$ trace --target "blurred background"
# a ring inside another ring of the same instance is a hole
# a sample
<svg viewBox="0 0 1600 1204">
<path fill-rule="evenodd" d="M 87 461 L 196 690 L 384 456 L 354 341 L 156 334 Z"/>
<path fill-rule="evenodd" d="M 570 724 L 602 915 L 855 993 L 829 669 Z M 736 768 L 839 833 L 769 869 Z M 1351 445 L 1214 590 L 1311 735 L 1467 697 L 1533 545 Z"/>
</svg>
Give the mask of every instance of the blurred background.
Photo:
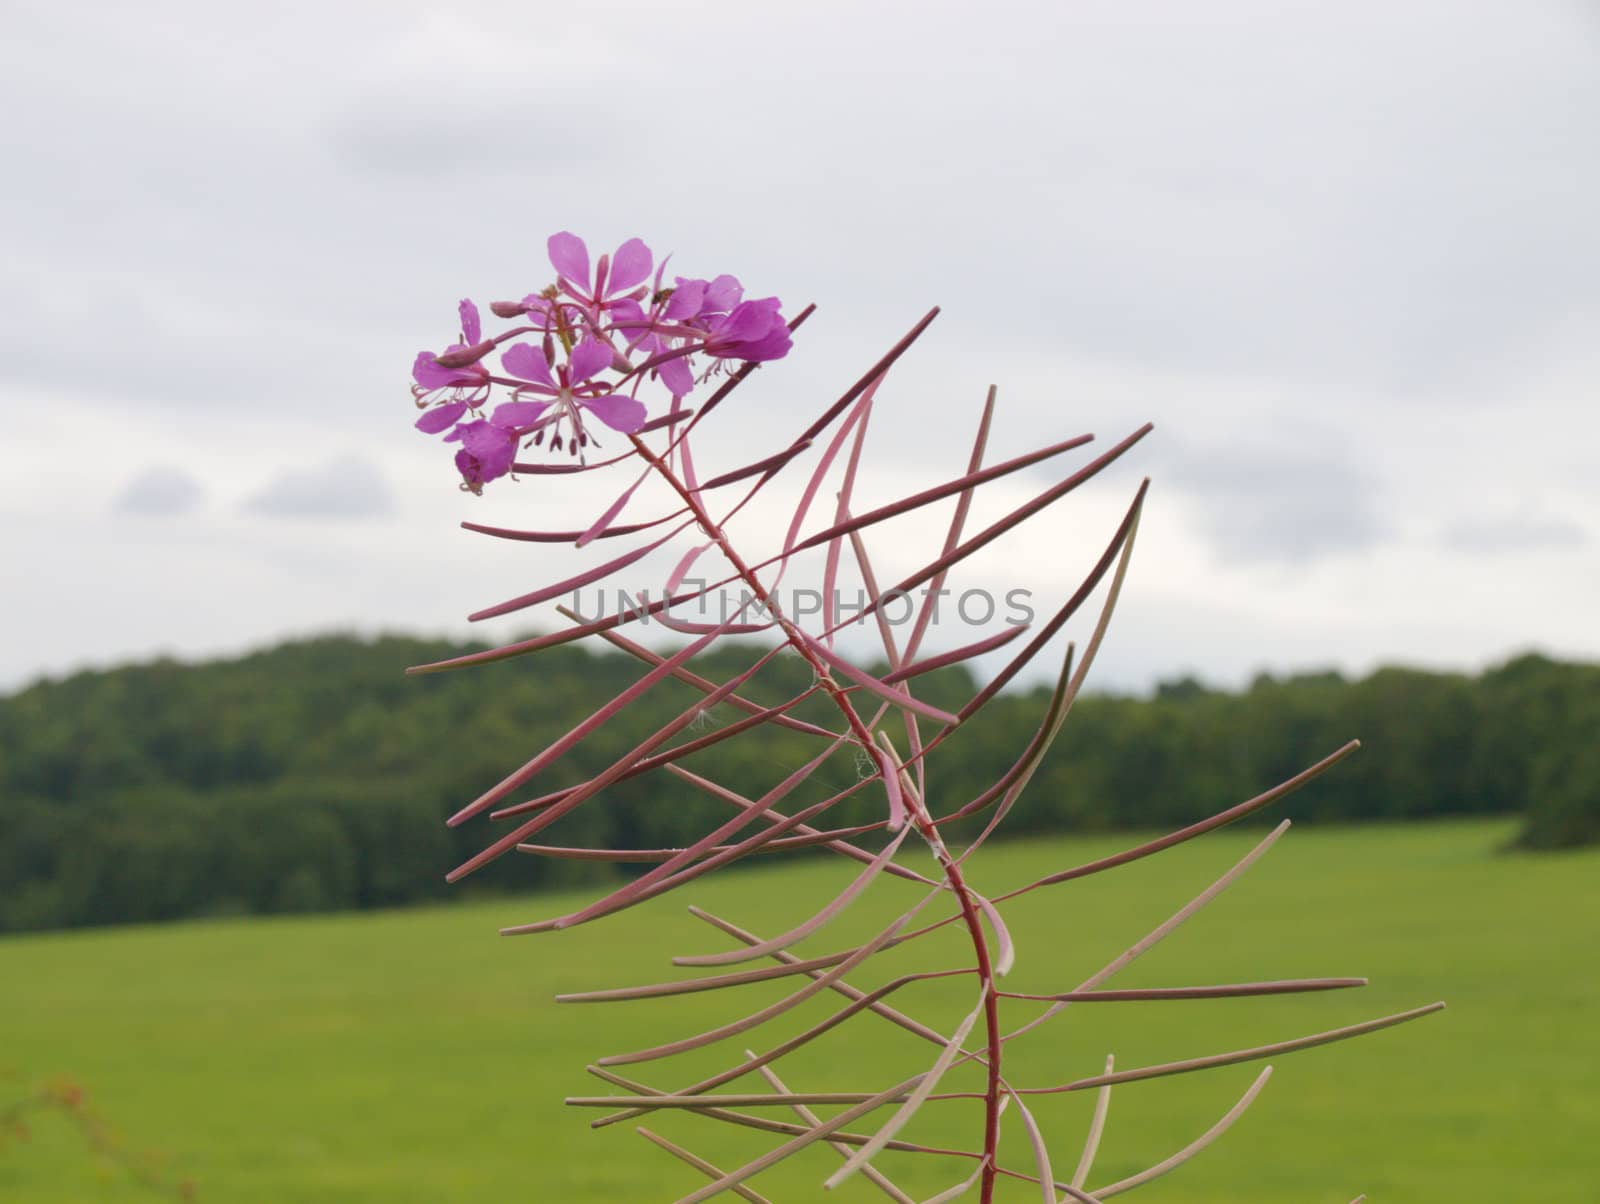
<svg viewBox="0 0 1600 1204">
<path fill-rule="evenodd" d="M 1312 1130 L 1332 1134 L 1328 1168 L 1386 1166 L 1397 1199 L 1456 1199 L 1438 1164 L 1489 1194 L 1600 1202 L 1600 1179 L 1576 1137 L 1600 1108 L 1600 1051 L 1579 1021 L 1600 1004 L 1595 853 L 1515 853 L 1600 840 L 1600 473 L 1600 339 L 1600 11 L 1591 3 L 813 3 L 797 6 L 638 2 L 67 6 L 6 0 L 0 261 L 0 546 L 7 632 L 0 658 L 0 932 L 186 919 L 163 930 L 0 939 L 0 1084 L 41 1119 L 35 1148 L 0 1147 L 0 1199 L 65 1201 L 197 1188 L 204 1199 L 501 1199 L 516 1108 L 581 1088 L 585 1048 L 525 1076 L 483 1040 L 432 1061 L 411 1044 L 450 1008 L 537 1040 L 553 988 L 490 936 L 512 890 L 591 883 L 570 865 L 498 867 L 476 904 L 495 918 L 416 912 L 441 949 L 467 928 L 486 942 L 460 983 L 417 997 L 405 918 L 243 921 L 237 915 L 371 909 L 446 898 L 439 876 L 480 840 L 444 833 L 438 821 L 638 672 L 632 661 L 573 653 L 477 678 L 403 680 L 404 665 L 558 623 L 549 609 L 469 626 L 465 614 L 566 573 L 571 549 L 484 540 L 459 522 L 566 528 L 607 500 L 605 485 L 532 477 L 464 495 L 441 444 L 411 429 L 410 361 L 455 339 L 457 299 L 519 298 L 551 281 L 545 237 L 572 229 L 597 253 L 639 235 L 686 276 L 736 273 L 750 292 L 818 306 L 787 359 L 765 367 L 703 431 L 703 471 L 736 466 L 790 438 L 934 304 L 943 312 L 880 390 L 859 509 L 960 473 L 985 389 L 999 386 L 991 460 L 1091 430 L 1101 449 L 1149 419 L 1155 434 L 1045 520 L 973 560 L 963 586 L 1032 592 L 1044 614 L 1083 577 L 1144 475 L 1154 480 L 1128 585 L 1082 706 L 1018 822 L 1045 844 L 1192 820 L 1261 790 L 1358 735 L 1363 756 L 1289 810 L 1321 827 L 1379 819 L 1367 846 L 1316 846 L 1330 900 L 1365 891 L 1371 924 L 1325 934 L 1341 957 L 1411 914 L 1415 943 L 1378 958 L 1418 990 L 1484 1002 L 1476 1021 L 1415 1054 L 1424 1084 L 1389 1124 L 1335 1125 L 1376 1083 L 1339 1075 L 1336 1051 L 1292 1129 L 1290 1168 L 1252 1180 L 1264 1199 L 1323 1198 L 1299 1180 Z M 663 814 L 643 788 L 567 837 L 669 844 L 714 814 L 697 804 Z M 1040 662 L 951 769 L 956 794 L 1027 730 L 1050 666 Z M 412 1133 L 385 1104 L 453 1074 L 472 1121 Z M 904 520 L 876 549 L 887 577 L 934 554 L 948 514 Z M 1465 899 L 1498 899 L 1447 974 L 1425 966 Z M 1230 1200 L 1254 1150 L 1154 1199 Z M 1046 467 L 994 486 L 974 521 L 1000 516 L 1051 481 Z M 1478 1096 L 1466 1063 L 1481 1051 L 1517 1083 L 1515 1107 Z M 589 771 L 662 717 L 651 710 L 575 758 Z M 1518 1062 L 1509 1038 L 1518 1022 L 1578 1043 Z M 782 531 L 793 481 L 745 523 L 753 545 Z M 552 1199 L 625 1198 L 577 1164 Z M 373 1047 L 373 1010 L 400 998 L 405 1034 Z M 1406 873 L 1429 858 L 1444 878 L 1422 911 Z M 1540 1009 L 1498 990 L 1513 973 L 1541 983 Z M 295 1056 L 335 1031 L 346 1038 L 316 1071 Z M 935 652 L 976 638 L 956 623 L 934 629 Z M 657 584 L 671 559 L 636 566 L 639 585 Z M 581 1148 L 580 1121 L 542 1112 Z M 726 770 L 759 781 L 755 756 Z"/>
</svg>

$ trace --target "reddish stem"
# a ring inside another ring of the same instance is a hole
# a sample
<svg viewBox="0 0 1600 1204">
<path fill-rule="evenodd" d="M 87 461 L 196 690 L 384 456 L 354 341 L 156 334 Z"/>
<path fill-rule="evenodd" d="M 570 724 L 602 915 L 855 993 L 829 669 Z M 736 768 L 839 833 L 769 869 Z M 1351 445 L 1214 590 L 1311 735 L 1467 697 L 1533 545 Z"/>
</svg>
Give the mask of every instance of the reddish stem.
<svg viewBox="0 0 1600 1204">
<path fill-rule="evenodd" d="M 954 858 L 950 855 L 920 795 L 909 790 L 905 794 L 908 817 L 936 855 L 951 892 L 956 896 L 973 944 L 978 977 L 983 985 L 988 1069 L 985 1116 L 984 1162 L 979 1204 L 992 1204 L 997 1174 L 1001 1093 L 1002 1034 L 993 966 L 978 907 Z M 731 544 L 721 526 L 706 512 L 699 495 L 676 476 L 670 466 L 637 436 L 630 437 L 639 454 L 679 496 L 762 606 L 772 615 L 790 646 L 810 665 L 818 682 L 842 713 L 855 740 L 867 754 L 875 759 L 873 737 L 849 700 L 848 694 L 829 673 L 828 668 Z"/>
</svg>

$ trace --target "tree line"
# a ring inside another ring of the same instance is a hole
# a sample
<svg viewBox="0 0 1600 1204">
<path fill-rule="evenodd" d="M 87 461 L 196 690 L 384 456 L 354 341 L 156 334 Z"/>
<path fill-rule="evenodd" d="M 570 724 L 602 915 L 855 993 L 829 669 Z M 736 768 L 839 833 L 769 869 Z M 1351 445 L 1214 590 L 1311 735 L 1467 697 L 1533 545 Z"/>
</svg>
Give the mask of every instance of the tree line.
<svg viewBox="0 0 1600 1204">
<path fill-rule="evenodd" d="M 442 873 L 488 843 L 482 822 L 448 830 L 442 820 L 640 676 L 637 660 L 568 646 L 459 673 L 405 678 L 402 666 L 459 655 L 478 646 L 394 636 L 373 639 L 333 636 L 281 645 L 243 658 L 192 665 L 165 660 L 39 682 L 0 700 L 0 931 L 237 914 L 380 907 L 445 897 Z M 1244 691 L 1218 691 L 1190 678 L 1164 683 L 1146 698 L 1085 694 L 1008 823 L 1015 834 L 1162 827 L 1188 823 L 1269 788 L 1357 736 L 1364 749 L 1272 810 L 1316 822 L 1520 813 L 1522 844 L 1550 848 L 1600 840 L 1600 667 L 1525 655 L 1475 676 L 1387 667 L 1355 681 L 1333 672 L 1258 678 Z M 728 815 L 725 805 L 671 779 L 658 775 L 622 782 L 539 837 L 547 843 L 648 849 L 684 845 Z M 943 747 L 928 768 L 933 807 L 943 812 L 978 794 L 1013 762 L 1033 732 L 1048 691 L 1005 693 Z M 816 754 L 815 737 L 769 726 L 694 754 L 690 768 L 752 796 Z M 602 728 L 528 791 L 528 797 L 594 774 L 694 701 L 690 688 L 669 681 Z M 628 868 L 511 855 L 469 880 L 469 890 L 555 886 Z M 809 685 L 810 669 L 796 658 L 779 657 L 744 692 L 761 701 L 779 702 Z M 920 677 L 919 694 L 953 710 L 976 688 L 962 668 Z M 796 804 L 842 789 L 863 769 L 844 753 L 825 764 Z M 695 663 L 703 675 L 720 680 L 745 668 L 751 653 L 732 646 Z M 840 824 L 878 819 L 876 794 L 867 790 L 837 813 Z M 703 731 L 732 721 L 720 709 L 696 721 Z M 829 720 L 822 703 L 807 717 Z"/>
</svg>

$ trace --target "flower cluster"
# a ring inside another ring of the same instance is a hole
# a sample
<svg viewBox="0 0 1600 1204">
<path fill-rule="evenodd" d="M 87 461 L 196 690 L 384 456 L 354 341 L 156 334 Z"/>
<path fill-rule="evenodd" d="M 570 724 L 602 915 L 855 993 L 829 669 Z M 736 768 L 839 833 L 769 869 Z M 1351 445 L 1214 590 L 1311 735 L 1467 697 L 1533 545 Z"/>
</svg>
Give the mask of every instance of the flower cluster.
<svg viewBox="0 0 1600 1204">
<path fill-rule="evenodd" d="M 413 366 L 413 395 L 422 413 L 416 428 L 460 445 L 454 458 L 465 488 L 477 494 L 487 482 L 512 472 L 520 448 L 532 445 L 582 458 L 596 440 L 594 422 L 625 435 L 636 433 L 650 418 L 641 390 L 651 382 L 665 388 L 674 408 L 702 382 L 728 363 L 769 361 L 785 356 L 792 342 L 778 297 L 745 300 L 740 282 L 730 274 L 708 279 L 677 277 L 665 285 L 666 259 L 656 266 L 650 247 L 635 237 L 592 264 L 585 243 L 564 231 L 548 239 L 548 254 L 557 276 L 553 284 L 516 302 L 494 302 L 492 313 L 517 325 L 485 339 L 478 307 L 469 300 L 460 301 L 460 339 L 442 352 L 419 352 Z M 487 361 L 498 350 L 500 374 L 493 373 Z M 490 411 L 497 387 L 505 398 Z M 702 370 L 696 366 L 701 356 L 712 361 Z"/>
</svg>

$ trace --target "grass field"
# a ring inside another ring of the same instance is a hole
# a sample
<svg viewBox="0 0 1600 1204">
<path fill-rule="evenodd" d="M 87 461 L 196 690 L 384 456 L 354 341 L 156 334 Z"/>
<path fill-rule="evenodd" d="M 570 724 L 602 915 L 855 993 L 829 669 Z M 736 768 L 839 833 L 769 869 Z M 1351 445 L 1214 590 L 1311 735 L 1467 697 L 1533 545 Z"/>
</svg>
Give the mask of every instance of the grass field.
<svg viewBox="0 0 1600 1204">
<path fill-rule="evenodd" d="M 704 1180 L 620 1125 L 594 1132 L 560 1097 L 611 1090 L 582 1072 L 587 1060 L 704 1028 L 777 996 L 771 988 L 630 1005 L 555 1006 L 555 992 L 670 978 L 669 953 L 713 951 L 722 938 L 683 911 L 691 900 L 767 935 L 802 917 L 850 870 L 816 862 L 726 877 L 578 932 L 508 940 L 495 927 L 564 910 L 572 899 L 548 897 L 399 912 L 71 933 L 0 940 L 0 1067 L 13 1094 L 54 1073 L 78 1078 L 133 1148 L 159 1150 L 174 1174 L 193 1178 L 203 1202 L 670 1201 Z M 1444 998 L 1451 1007 L 1412 1025 L 1283 1058 L 1258 1102 L 1222 1142 L 1138 1194 L 1145 1201 L 1345 1203 L 1364 1191 L 1373 1204 L 1487 1200 L 1600 1203 L 1600 853 L 1537 857 L 1497 853 L 1511 829 L 1497 822 L 1293 831 L 1223 897 L 1109 985 L 1170 985 L 1321 974 L 1368 974 L 1368 989 L 1265 1000 L 1085 1005 L 1010 1047 L 1007 1072 L 1018 1085 L 1054 1083 L 1097 1071 L 1109 1050 L 1124 1068 L 1295 1036 Z M 1038 892 L 1015 905 L 1019 968 L 1006 985 L 1021 991 L 1068 990 L 1206 885 L 1265 833 L 1228 830 L 1130 868 Z M 1202 1132 L 1240 1096 L 1257 1068 L 1239 1067 L 1116 1087 L 1094 1187 L 1154 1163 Z M 117 1169 L 97 1166 L 63 1118 L 39 1116 L 31 1142 L 0 1148 L 0 1200 L 70 1203 L 156 1198 Z M 793 1089 L 877 1089 L 929 1063 L 934 1049 L 869 1015 L 785 1070 Z M 1007 886 L 1129 842 L 1104 838 L 1000 846 L 977 863 L 979 887 Z M 728 1168 L 766 1149 L 765 1136 L 675 1114 L 651 1125 Z M 1092 1100 L 1085 1093 L 1039 1101 L 1059 1177 L 1071 1173 Z M 778 1202 L 816 1200 L 837 1155 L 815 1148 L 754 1184 Z M 899 996 L 897 1005 L 947 1029 L 972 1003 L 969 979 L 920 984 Z M 963 1177 L 964 1163 L 899 1154 L 880 1164 L 919 1199 Z M 913 896 L 895 882 L 824 932 L 813 951 L 837 948 Z M 973 1111 L 932 1104 L 913 1132 L 934 1144 L 974 1145 Z M 705 1057 L 630 1069 L 664 1087 L 738 1057 L 732 1044 Z M 894 951 L 882 974 L 961 963 L 959 943 Z M 825 1198 L 883 1199 L 859 1181 Z M 1038 1200 L 1037 1189 L 1012 1183 L 1001 1199 Z M 1008 1140 L 1006 1161 L 1028 1166 L 1025 1143 Z"/>
</svg>

